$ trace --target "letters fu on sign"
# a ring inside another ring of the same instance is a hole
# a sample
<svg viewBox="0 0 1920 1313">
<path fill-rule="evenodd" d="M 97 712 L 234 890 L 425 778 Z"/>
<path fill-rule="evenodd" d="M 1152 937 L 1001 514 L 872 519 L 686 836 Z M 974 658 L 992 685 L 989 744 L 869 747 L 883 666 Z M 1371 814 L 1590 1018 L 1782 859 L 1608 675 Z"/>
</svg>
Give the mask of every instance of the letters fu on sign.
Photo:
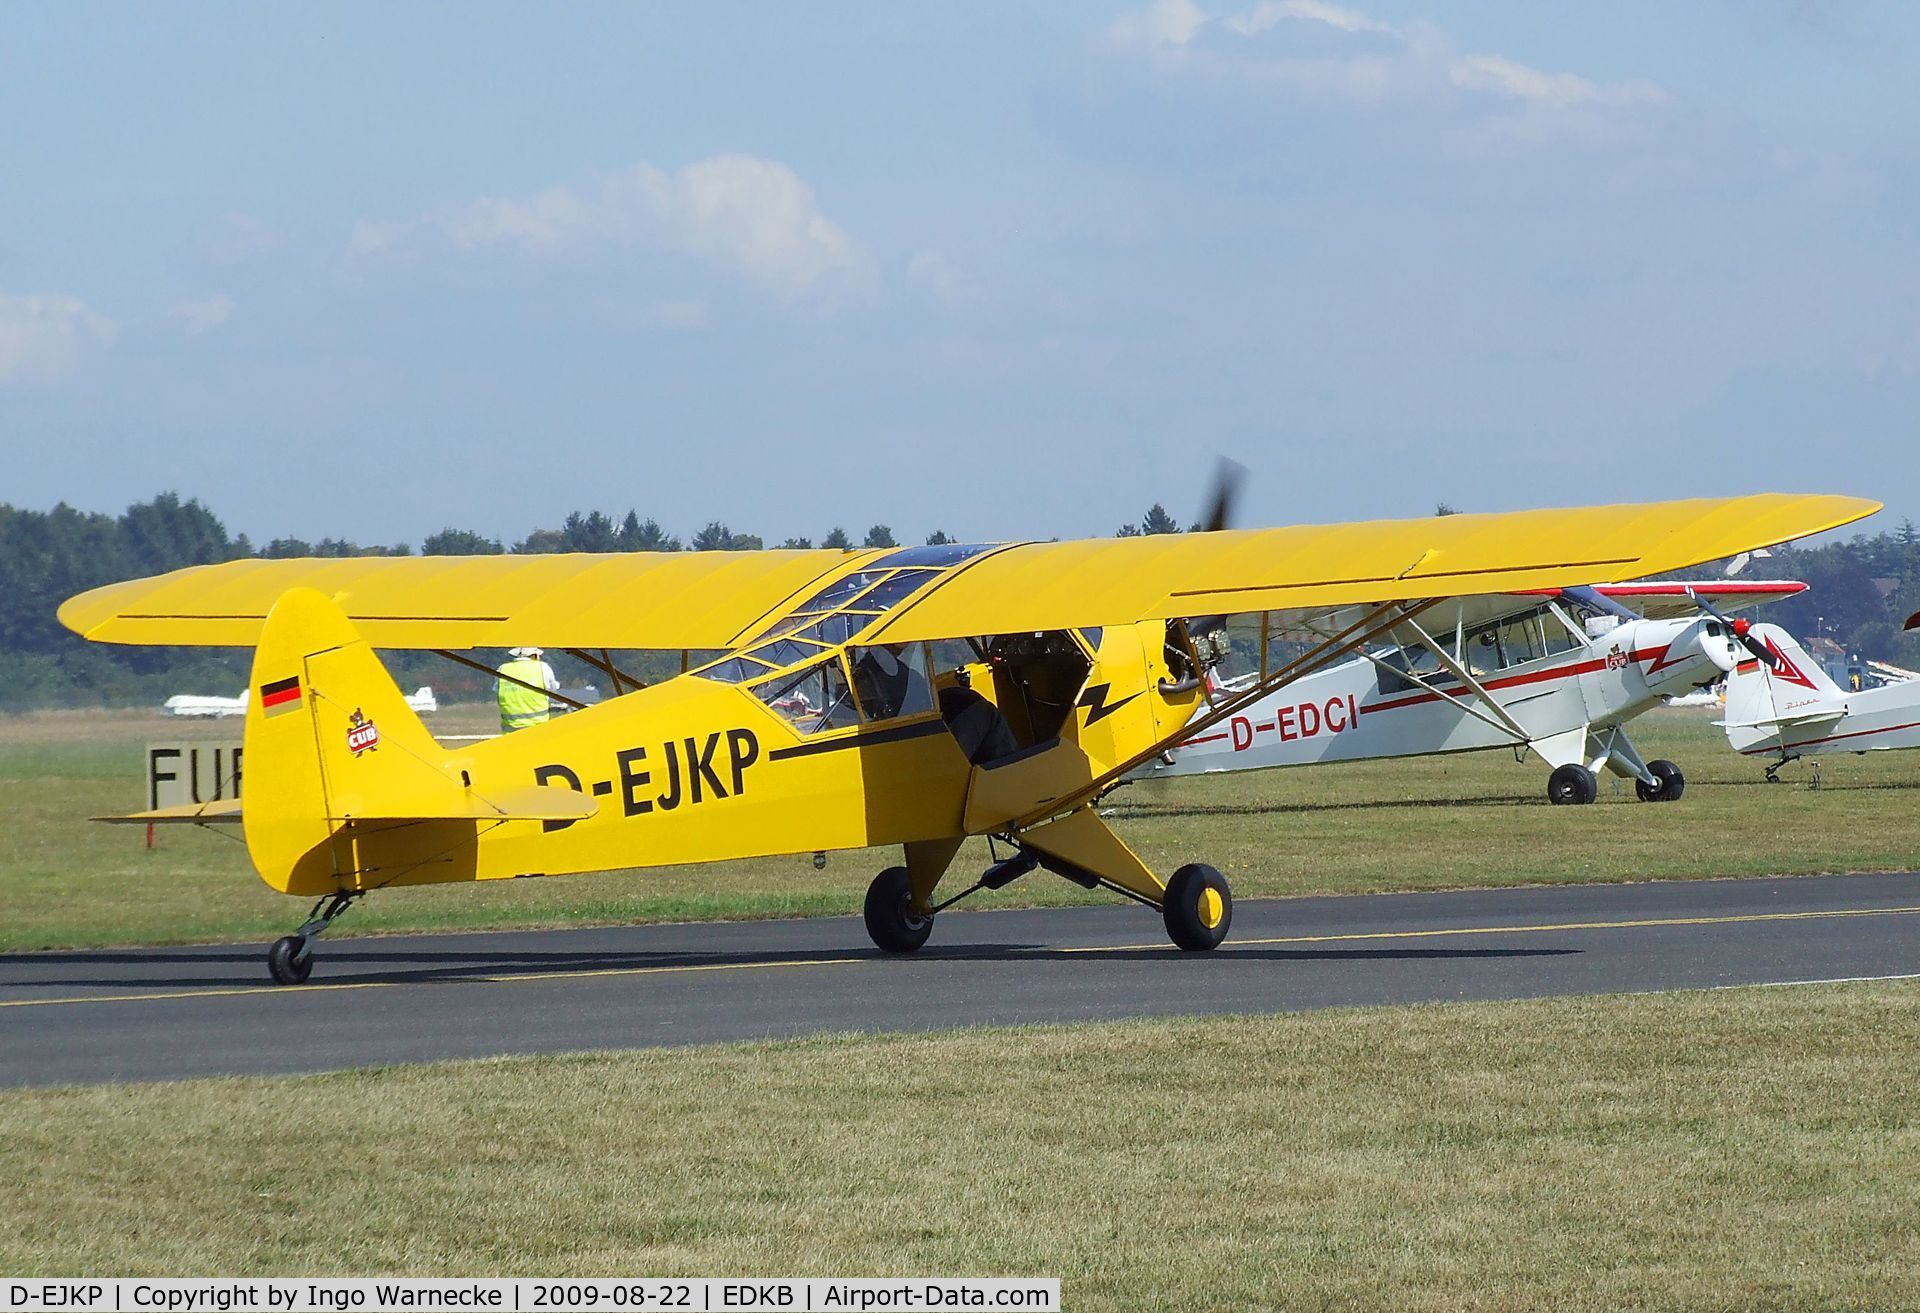
<svg viewBox="0 0 1920 1313">
<path fill-rule="evenodd" d="M 243 748 L 239 742 L 196 741 L 148 744 L 145 750 L 147 807 L 152 809 L 240 798 Z"/>
</svg>

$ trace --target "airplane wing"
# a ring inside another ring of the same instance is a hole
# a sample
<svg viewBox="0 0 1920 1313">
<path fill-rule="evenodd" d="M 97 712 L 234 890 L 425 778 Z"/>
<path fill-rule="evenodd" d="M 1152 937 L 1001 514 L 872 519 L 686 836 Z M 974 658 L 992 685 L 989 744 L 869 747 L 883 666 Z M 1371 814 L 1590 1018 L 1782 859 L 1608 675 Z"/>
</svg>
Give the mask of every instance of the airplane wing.
<svg viewBox="0 0 1920 1313">
<path fill-rule="evenodd" d="M 1806 591 L 1808 586 L 1805 582 L 1786 580 L 1771 581 L 1718 579 L 1710 581 L 1654 581 L 1638 583 L 1597 585 L 1593 590 L 1650 619 L 1667 619 L 1689 617 L 1700 613 L 1689 594 L 1696 595 L 1723 612 L 1761 605 Z"/>
<path fill-rule="evenodd" d="M 1346 605 L 1522 592 L 1660 573 L 1843 525 L 1875 511 L 1878 503 L 1848 497 L 1764 494 L 1736 498 L 1112 539 L 1015 544 L 983 552 L 904 605 L 875 634 L 889 642 L 1123 624 L 1158 618 L 1279 611 L 1325 616 Z M 153 645 L 252 646 L 274 601 L 290 587 L 309 586 L 332 595 L 373 646 L 402 649 L 502 647 L 525 643 L 588 649 L 707 649 L 732 647 L 756 621 L 821 581 L 884 556 L 888 549 L 828 550 L 250 560 L 188 569 L 84 592 L 59 608 L 61 623 L 92 641 Z"/>
<path fill-rule="evenodd" d="M 274 600 L 293 586 L 310 586 L 333 595 L 374 647 L 400 649 L 464 649 L 533 643 L 555 648 L 700 649 L 729 647 L 744 627 L 827 573 L 882 553 L 826 550 L 248 560 L 196 567 L 95 589 L 72 598 L 58 610 L 62 623 L 91 641 L 140 645 L 253 646 Z"/>
<path fill-rule="evenodd" d="M 1876 502 L 1843 497 L 1764 494 L 1747 497 L 1324 526 L 1023 545 L 987 555 L 923 593 L 879 625 L 865 641 L 889 643 L 1065 628 L 1087 628 L 1163 619 L 1265 612 L 1274 626 L 1314 635 L 1319 647 L 1292 666 L 1271 673 L 1076 789 L 1013 821 L 1016 830 L 1068 813 L 1174 742 L 1222 720 L 1307 668 L 1390 632 L 1399 623 L 1442 601 L 1459 608 L 1503 603 L 1513 595 L 1662 573 L 1849 524 L 1879 509 Z"/>
<path fill-rule="evenodd" d="M 1879 503 L 1841 496 L 1762 494 L 1743 497 L 1327 525 L 1016 545 L 984 556 L 902 608 L 876 631 L 872 641 L 895 642 L 1126 624 L 1145 620 L 1260 612 L 1323 614 L 1354 605 L 1538 591 L 1658 574 L 1838 527 L 1879 510 Z"/>
</svg>

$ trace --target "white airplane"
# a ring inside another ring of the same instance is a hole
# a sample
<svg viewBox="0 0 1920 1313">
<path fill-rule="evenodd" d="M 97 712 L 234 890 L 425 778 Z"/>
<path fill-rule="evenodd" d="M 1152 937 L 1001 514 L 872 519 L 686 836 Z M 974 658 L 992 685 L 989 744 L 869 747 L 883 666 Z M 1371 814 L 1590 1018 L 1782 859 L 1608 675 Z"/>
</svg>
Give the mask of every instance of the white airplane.
<svg viewBox="0 0 1920 1313">
<path fill-rule="evenodd" d="M 1728 678 L 1724 728 L 1731 746 L 1745 756 L 1774 758 L 1766 768 L 1767 779 L 1777 781 L 1780 768 L 1804 756 L 1920 747 L 1920 681 L 1901 681 L 1859 691 L 1844 691 L 1787 631 L 1771 624 L 1755 626 L 1752 635 L 1762 644 L 1771 660 L 1743 659 Z M 1908 628 L 1920 627 L 1918 615 L 1908 622 Z"/>
<path fill-rule="evenodd" d="M 248 697 L 244 694 L 234 697 L 191 695 L 175 695 L 163 702 L 163 711 L 170 715 L 189 718 L 222 718 L 246 715 Z M 430 686 L 422 686 L 404 698 L 408 705 L 417 715 L 439 711 L 437 699 Z"/>
<path fill-rule="evenodd" d="M 1411 622 L 1393 635 L 1400 644 L 1298 679 L 1279 693 L 1171 750 L 1135 775 L 1137 779 L 1512 747 L 1531 752 L 1551 767 L 1547 793 L 1555 804 L 1593 803 L 1601 768 L 1633 781 L 1642 801 L 1674 801 L 1684 792 L 1685 776 L 1670 760 L 1643 761 L 1622 726 L 1664 699 L 1711 684 L 1733 670 L 1747 643 L 1748 621 L 1728 619 L 1720 609 L 1749 606 L 1804 591 L 1799 581 L 1720 581 L 1709 583 L 1664 582 L 1568 589 L 1547 597 L 1510 595 L 1474 615 L 1461 614 L 1437 634 Z"/>
</svg>

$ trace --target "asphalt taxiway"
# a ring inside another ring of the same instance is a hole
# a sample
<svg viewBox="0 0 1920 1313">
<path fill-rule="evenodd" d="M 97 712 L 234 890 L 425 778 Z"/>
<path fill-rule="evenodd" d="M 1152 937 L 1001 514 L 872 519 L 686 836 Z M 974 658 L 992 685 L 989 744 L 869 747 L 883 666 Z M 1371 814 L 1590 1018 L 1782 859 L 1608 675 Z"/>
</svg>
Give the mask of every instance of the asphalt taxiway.
<svg viewBox="0 0 1920 1313">
<path fill-rule="evenodd" d="M 922 953 L 894 959 L 872 949 L 857 918 L 324 939 L 310 983 L 291 988 L 267 982 L 263 944 L 0 954 L 0 1085 L 166 1079 L 229 1073 L 290 1073 L 436 1059 L 702 1043 L 831 1031 L 890 1031 L 1208 1013 L 1258 1013 L 1398 1002 L 1510 998 L 1904 976 L 1920 973 L 1920 872 L 1240 901 L 1227 944 L 1207 955 L 1167 947 L 1157 915 L 1135 905 L 943 914 Z"/>
</svg>

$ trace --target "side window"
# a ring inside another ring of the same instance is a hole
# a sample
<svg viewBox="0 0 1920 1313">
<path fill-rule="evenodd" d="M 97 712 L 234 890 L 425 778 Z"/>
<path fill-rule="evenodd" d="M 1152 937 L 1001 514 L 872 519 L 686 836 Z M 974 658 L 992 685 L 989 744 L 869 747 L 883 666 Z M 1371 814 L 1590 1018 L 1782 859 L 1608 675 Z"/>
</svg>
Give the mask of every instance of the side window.
<svg viewBox="0 0 1920 1313">
<path fill-rule="evenodd" d="M 1415 644 L 1383 654 L 1377 670 L 1380 692 L 1384 694 L 1396 693 L 1416 688 L 1420 685 L 1396 672 L 1413 672 L 1430 684 L 1442 668 L 1431 650 L 1423 645 Z"/>
<path fill-rule="evenodd" d="M 1542 622 L 1545 633 L 1545 650 L 1549 656 L 1576 650 L 1584 646 L 1584 638 L 1572 628 L 1570 623 L 1557 608 L 1549 608 L 1542 616 Z"/>
<path fill-rule="evenodd" d="M 1491 675 L 1500 669 L 1502 664 L 1497 634 L 1498 626 L 1487 626 L 1465 634 L 1461 662 L 1476 678 Z"/>
<path fill-rule="evenodd" d="M 888 645 L 851 649 L 849 653 L 855 692 L 862 712 L 869 721 L 882 721 L 929 712 L 934 709 L 933 686 L 929 672 L 926 646 L 917 644 Z"/>
<path fill-rule="evenodd" d="M 855 726 L 858 720 L 838 658 L 831 658 L 815 666 L 764 682 L 751 690 L 773 710 L 783 716 L 802 736 Z"/>
<path fill-rule="evenodd" d="M 1545 655 L 1540 636 L 1538 612 L 1507 619 L 1500 626 L 1500 642 L 1503 666 L 1512 666 L 1536 660 Z"/>
</svg>

